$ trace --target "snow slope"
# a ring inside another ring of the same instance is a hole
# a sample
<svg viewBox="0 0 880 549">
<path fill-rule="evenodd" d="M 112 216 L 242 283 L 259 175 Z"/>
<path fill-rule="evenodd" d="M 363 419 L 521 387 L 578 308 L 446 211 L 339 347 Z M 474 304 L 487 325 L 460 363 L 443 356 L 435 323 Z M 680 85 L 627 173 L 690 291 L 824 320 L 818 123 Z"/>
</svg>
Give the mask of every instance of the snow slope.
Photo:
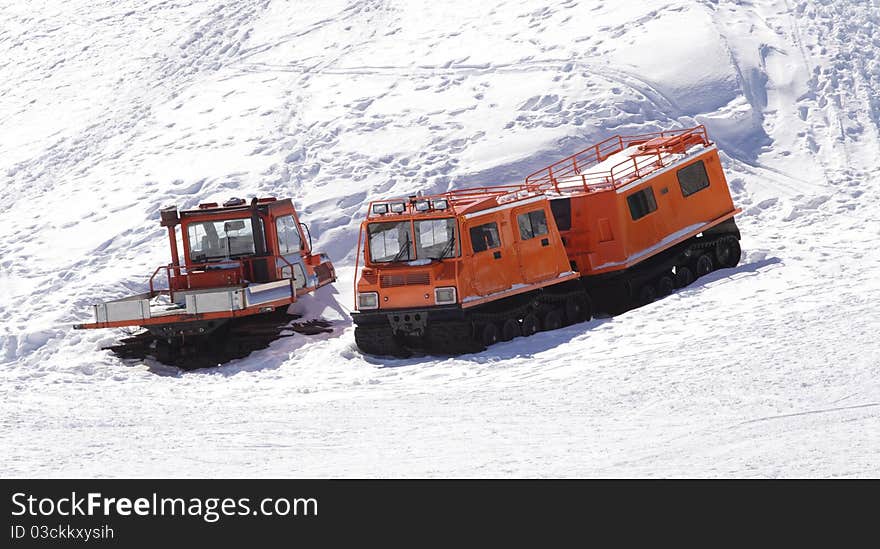
<svg viewBox="0 0 880 549">
<path fill-rule="evenodd" d="M 877 476 L 880 472 L 880 318 L 876 312 L 880 183 L 880 1 L 766 0 L 683 0 L 642 2 L 489 0 L 482 2 L 216 0 L 72 1 L 0 5 L 0 167 L 6 193 L 0 207 L 0 461 L 6 476 Z M 378 360 L 357 352 L 348 319 L 358 223 L 369 198 L 471 185 L 515 182 L 549 162 L 609 135 L 691 125 L 705 123 L 720 148 L 740 216 L 745 260 L 734 270 L 716 272 L 671 297 L 628 313 L 498 345 L 483 353 L 461 357 Z M 315 248 L 329 253 L 342 274 L 339 282 L 298 305 L 336 321 L 334 335 L 280 339 L 268 349 L 216 369 L 185 373 L 154 363 L 124 363 L 99 349 L 119 332 L 73 332 L 69 325 L 87 319 L 89 303 L 143 290 L 154 267 L 169 260 L 157 209 L 254 194 L 292 196 L 316 239 Z"/>
</svg>

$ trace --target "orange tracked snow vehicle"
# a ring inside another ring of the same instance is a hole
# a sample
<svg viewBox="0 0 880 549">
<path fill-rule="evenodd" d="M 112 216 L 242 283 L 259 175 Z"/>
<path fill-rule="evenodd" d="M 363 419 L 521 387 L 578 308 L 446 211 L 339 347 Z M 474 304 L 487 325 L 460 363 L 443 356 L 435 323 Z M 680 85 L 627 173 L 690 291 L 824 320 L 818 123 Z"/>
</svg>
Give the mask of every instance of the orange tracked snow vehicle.
<svg viewBox="0 0 880 549">
<path fill-rule="evenodd" d="M 435 353 L 454 354 L 479 350 L 496 342 L 589 319 L 595 310 L 614 314 L 667 295 L 717 268 L 734 267 L 740 259 L 739 232 L 733 218 L 740 210 L 734 207 L 715 145 L 709 139 L 703 126 L 635 136 L 615 136 L 528 176 L 524 184 L 452 191 L 441 195 L 372 202 L 358 241 L 358 261 L 365 261 L 356 282 L 355 338 L 360 349 L 369 354 L 406 356 L 414 349 Z"/>
<path fill-rule="evenodd" d="M 157 358 L 163 362 L 177 363 L 188 356 L 208 355 L 206 360 L 195 360 L 197 365 L 209 364 L 216 359 L 218 348 L 225 348 L 233 357 L 248 353 L 246 342 L 242 348 L 230 329 L 233 324 L 260 314 L 284 309 L 303 295 L 336 280 L 334 266 L 325 254 L 312 252 L 309 228 L 300 221 L 291 199 L 255 198 L 249 203 L 236 197 L 220 205 L 213 203 L 200 204 L 196 209 L 179 211 L 174 207 L 161 209 L 161 226 L 167 227 L 172 261 L 156 269 L 150 278 L 148 292 L 93 305 L 94 322 L 75 325 L 75 329 L 88 329 L 139 326 L 148 330 L 147 336 L 137 339 L 136 343 L 153 347 Z M 183 263 L 179 262 L 177 225 L 183 245 Z M 165 288 L 156 288 L 163 280 Z"/>
</svg>

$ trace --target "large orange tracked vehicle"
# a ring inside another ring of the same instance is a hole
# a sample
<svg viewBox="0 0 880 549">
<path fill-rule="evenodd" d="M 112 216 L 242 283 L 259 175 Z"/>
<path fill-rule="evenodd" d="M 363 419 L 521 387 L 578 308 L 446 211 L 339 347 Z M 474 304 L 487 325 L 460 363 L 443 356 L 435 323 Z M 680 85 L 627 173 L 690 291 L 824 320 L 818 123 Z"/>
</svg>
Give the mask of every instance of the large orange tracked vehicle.
<svg viewBox="0 0 880 549">
<path fill-rule="evenodd" d="M 174 206 L 161 210 L 161 225 L 167 228 L 172 262 L 157 268 L 150 277 L 148 292 L 93 305 L 94 322 L 75 325 L 76 330 L 137 326 L 148 330 L 143 335 L 122 342 L 129 344 L 111 348 L 124 356 L 146 352 L 167 363 L 195 367 L 210 365 L 243 355 L 267 342 L 263 336 L 273 331 L 275 321 L 259 322 L 265 314 L 284 310 L 301 296 L 336 280 L 334 266 L 325 254 L 313 252 L 308 227 L 300 221 L 291 199 L 255 198 L 250 202 L 236 197 L 221 205 L 214 203 L 201 204 L 196 209 L 179 211 Z M 178 252 L 177 225 L 183 245 L 183 263 Z"/>
<path fill-rule="evenodd" d="M 419 196 L 371 202 L 359 239 L 357 261 L 364 260 L 356 281 L 355 339 L 360 349 L 369 354 L 405 356 L 416 350 L 446 355 L 480 350 L 493 343 L 586 320 L 596 311 L 614 314 L 664 296 L 715 269 L 735 266 L 740 259 L 739 232 L 734 220 L 736 213 L 716 149 L 701 127 L 633 136 L 610 138 L 528 176 L 524 184 L 453 191 L 438 196 Z"/>
</svg>

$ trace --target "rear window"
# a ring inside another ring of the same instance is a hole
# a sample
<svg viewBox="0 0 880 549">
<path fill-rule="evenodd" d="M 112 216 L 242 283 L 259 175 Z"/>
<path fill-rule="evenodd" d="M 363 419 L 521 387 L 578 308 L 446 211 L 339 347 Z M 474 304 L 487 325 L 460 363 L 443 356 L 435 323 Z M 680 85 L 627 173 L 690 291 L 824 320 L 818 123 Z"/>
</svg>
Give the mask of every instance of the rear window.
<svg viewBox="0 0 880 549">
<path fill-rule="evenodd" d="M 188 238 L 190 249 L 190 259 L 196 263 L 226 261 L 240 257 L 252 255 L 255 253 L 255 242 L 251 218 L 244 218 L 190 223 L 187 228 Z"/>
<path fill-rule="evenodd" d="M 704 163 L 702 160 L 678 170 L 677 175 L 683 196 L 687 197 L 709 186 L 709 181 Z"/>
<path fill-rule="evenodd" d="M 497 223 L 493 222 L 470 228 L 470 236 L 473 250 L 475 253 L 499 247 L 501 246 Z"/>
<path fill-rule="evenodd" d="M 627 200 L 633 221 L 637 220 L 656 210 L 657 206 L 652 187 L 649 187 L 628 196 Z"/>
</svg>

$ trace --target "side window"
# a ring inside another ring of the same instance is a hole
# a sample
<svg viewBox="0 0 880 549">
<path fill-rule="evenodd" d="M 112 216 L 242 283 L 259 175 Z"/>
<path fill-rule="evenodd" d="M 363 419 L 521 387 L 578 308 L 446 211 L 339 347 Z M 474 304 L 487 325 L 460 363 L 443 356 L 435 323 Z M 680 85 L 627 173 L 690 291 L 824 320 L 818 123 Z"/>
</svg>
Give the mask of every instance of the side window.
<svg viewBox="0 0 880 549">
<path fill-rule="evenodd" d="M 198 262 L 197 258 L 200 254 L 205 253 L 212 247 L 211 243 L 206 231 L 205 224 L 201 223 L 197 223 L 188 226 L 188 234 L 190 246 L 190 251 L 191 259 Z M 216 245 L 213 247 L 219 247 L 219 239 Z M 214 240 L 217 240 L 216 236 Z"/>
<path fill-rule="evenodd" d="M 306 285 L 306 276 L 303 267 L 300 263 L 294 263 L 292 272 L 290 266 L 285 265 L 281 271 L 283 278 L 294 278 L 294 285 L 296 289 L 303 289 Z"/>
<path fill-rule="evenodd" d="M 497 223 L 493 222 L 470 228 L 470 236 L 474 253 L 500 247 L 500 238 Z"/>
<path fill-rule="evenodd" d="M 709 186 L 709 181 L 704 163 L 702 160 L 678 170 L 677 175 L 683 196 L 687 197 Z"/>
<path fill-rule="evenodd" d="M 652 187 L 649 187 L 628 196 L 627 200 L 633 221 L 637 220 L 656 210 L 657 206 Z"/>
<path fill-rule="evenodd" d="M 278 240 L 279 254 L 284 255 L 292 253 L 298 253 L 301 249 L 301 240 L 295 220 L 292 215 L 276 218 L 276 225 Z"/>
<path fill-rule="evenodd" d="M 547 234 L 548 230 L 546 215 L 543 209 L 521 214 L 517 216 L 517 222 L 520 234 L 522 240 L 527 240 L 539 236 Z"/>
<path fill-rule="evenodd" d="M 558 230 L 562 231 L 571 230 L 571 198 L 565 198 L 563 199 L 558 199 L 550 200 L 551 211 L 556 222 Z"/>
<path fill-rule="evenodd" d="M 298 263 L 294 265 L 294 276 L 295 288 L 300 289 L 306 286 L 306 277 L 305 273 L 301 264 Z"/>
</svg>

